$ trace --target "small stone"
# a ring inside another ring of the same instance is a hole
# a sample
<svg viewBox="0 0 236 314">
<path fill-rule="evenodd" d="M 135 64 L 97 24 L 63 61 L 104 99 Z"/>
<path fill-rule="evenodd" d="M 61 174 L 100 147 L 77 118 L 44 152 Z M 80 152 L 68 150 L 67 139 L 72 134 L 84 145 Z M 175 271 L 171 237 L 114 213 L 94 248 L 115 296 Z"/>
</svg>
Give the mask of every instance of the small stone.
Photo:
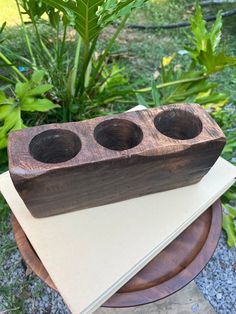
<svg viewBox="0 0 236 314">
<path fill-rule="evenodd" d="M 221 259 L 220 261 L 220 265 L 223 270 L 226 270 L 227 266 Z"/>
<path fill-rule="evenodd" d="M 216 296 L 218 300 L 222 299 L 222 293 L 217 293 L 217 295 Z"/>
<path fill-rule="evenodd" d="M 236 273 L 236 264 L 235 262 L 232 266 L 232 268 Z"/>
<path fill-rule="evenodd" d="M 196 304 L 193 304 L 191 308 L 193 313 L 199 313 L 199 304 L 195 303 Z"/>
</svg>

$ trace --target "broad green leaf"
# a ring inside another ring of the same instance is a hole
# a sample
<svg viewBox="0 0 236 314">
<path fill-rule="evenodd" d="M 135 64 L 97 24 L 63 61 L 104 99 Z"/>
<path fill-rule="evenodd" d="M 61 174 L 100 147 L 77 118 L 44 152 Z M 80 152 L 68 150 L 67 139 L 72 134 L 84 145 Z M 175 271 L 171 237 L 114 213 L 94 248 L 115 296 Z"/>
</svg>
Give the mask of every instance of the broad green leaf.
<svg viewBox="0 0 236 314">
<path fill-rule="evenodd" d="M 232 193 L 229 189 L 224 195 L 225 198 L 226 196 L 227 201 L 232 201 L 232 200 L 236 201 L 236 193 Z M 235 151 L 236 149 L 236 143 L 235 145 Z M 236 214 L 235 212 L 235 216 L 236 218 Z"/>
<path fill-rule="evenodd" d="M 9 105 L 0 105 L 0 120 L 1 120 L 5 119 L 12 110 L 11 106 Z"/>
<path fill-rule="evenodd" d="M 60 21 L 60 13 L 59 11 L 55 11 L 55 9 L 50 9 L 48 12 L 49 19 L 51 26 L 55 28 L 55 30 L 58 26 Z"/>
<path fill-rule="evenodd" d="M 109 69 L 105 67 L 104 66 L 102 73 L 101 73 L 103 80 L 103 81 L 99 89 L 100 92 L 104 91 L 106 89 L 111 92 L 114 91 L 115 93 L 117 89 L 122 89 L 120 88 L 128 83 L 128 82 L 127 78 L 124 75 L 124 68 L 120 68 L 118 64 L 113 62 L 111 70 L 109 67 Z"/>
<path fill-rule="evenodd" d="M 206 38 L 208 37 L 207 34 L 206 23 L 203 18 L 202 13 L 202 11 L 198 1 L 196 1 L 196 7 L 194 16 L 190 18 L 191 30 L 194 36 L 194 39 L 196 47 L 199 52 L 201 50 L 205 51 L 206 49 Z"/>
<path fill-rule="evenodd" d="M 40 18 L 43 14 L 47 12 L 48 8 L 45 4 L 43 4 L 41 0 L 20 0 L 20 4 L 25 11 L 25 12 L 31 19 L 35 19 L 36 20 Z"/>
<path fill-rule="evenodd" d="M 75 93 L 75 86 L 74 82 L 76 78 L 77 70 L 76 72 L 76 67 L 73 67 L 71 71 L 69 73 L 68 78 L 66 84 L 66 89 L 68 97 L 74 97 Z"/>
<path fill-rule="evenodd" d="M 224 204 L 224 210 L 228 211 L 227 212 L 227 214 L 229 214 L 233 219 L 236 218 L 236 206 L 234 207 L 228 204 Z M 236 199 L 236 195 L 232 196 L 235 198 L 233 199 Z M 236 228 L 235 226 L 235 230 L 236 232 Z"/>
<path fill-rule="evenodd" d="M 27 96 L 39 96 L 47 92 L 54 87 L 52 86 L 54 85 L 46 84 L 42 84 L 44 85 L 40 85 L 32 89 L 27 92 Z"/>
<path fill-rule="evenodd" d="M 14 105 L 15 101 L 15 99 L 10 97 L 9 97 L 7 98 L 6 98 L 1 101 L 0 100 L 0 105 Z"/>
<path fill-rule="evenodd" d="M 32 76 L 31 81 L 37 84 L 39 84 L 42 80 L 45 74 L 46 73 L 42 70 L 38 70 L 34 72 Z"/>
<path fill-rule="evenodd" d="M 0 150 L 2 150 L 2 149 L 7 147 L 7 135 L 5 134 L 1 135 L 1 129 L 0 132 Z"/>
<path fill-rule="evenodd" d="M 0 104 L 4 104 L 5 100 L 6 102 L 6 97 L 5 93 L 1 90 L 0 91 Z"/>
<path fill-rule="evenodd" d="M 31 86 L 31 82 L 29 81 L 25 83 L 19 82 L 16 84 L 15 92 L 17 97 L 19 98 L 23 98 L 24 96 L 30 88 Z"/>
<path fill-rule="evenodd" d="M 180 101 L 195 101 L 195 98 L 199 93 L 208 91 L 209 89 L 213 89 L 218 86 L 217 85 L 216 83 L 207 83 L 206 80 L 203 75 L 203 72 L 194 70 L 190 70 L 185 73 L 182 73 L 180 77 L 178 77 L 177 81 L 180 80 L 187 80 L 187 82 L 186 83 L 176 84 L 178 85 L 172 87 L 168 87 L 164 89 L 163 90 L 167 89 L 168 91 L 166 96 L 162 97 L 162 103 L 174 103 Z M 188 83 L 188 79 L 192 79 L 202 77 L 202 79 L 195 81 L 191 82 L 190 80 Z M 174 76 L 170 82 L 174 82 L 176 79 L 175 80 Z"/>
<path fill-rule="evenodd" d="M 1 134 L 8 133 L 11 129 L 15 127 L 16 124 L 18 124 L 18 120 L 21 120 L 20 110 L 19 106 L 15 106 L 4 120 L 4 124 L 3 125 L 0 129 L 0 136 L 1 138 Z"/>
<path fill-rule="evenodd" d="M 195 102 L 202 104 L 213 103 L 217 103 L 221 102 L 226 103 L 228 100 L 228 95 L 224 93 L 211 93 L 210 95 L 203 97 L 199 97 L 197 96 L 195 100 L 197 101 Z"/>
<path fill-rule="evenodd" d="M 7 116 L 5 116 L 3 125 L 0 128 L 0 149 L 2 149 L 6 147 L 7 145 L 7 140 L 9 132 L 14 130 L 18 130 L 24 127 L 21 117 L 21 113 L 20 108 L 19 106 L 8 106 L 9 111 L 8 112 Z"/>
<path fill-rule="evenodd" d="M 200 93 L 209 92 L 209 96 L 212 90 L 212 89 L 218 86 L 218 84 L 214 83 L 207 83 L 205 79 L 202 80 L 198 82 L 191 83 L 190 85 L 186 86 L 186 90 L 181 93 L 182 97 L 186 98 L 192 96 L 198 95 Z"/>
<path fill-rule="evenodd" d="M 101 23 L 101 26 L 104 27 L 109 24 L 131 13 L 132 10 L 135 9 L 141 8 L 143 5 L 147 0 L 119 0 L 121 1 L 113 0 L 104 0 L 99 8 L 97 12 L 97 14 L 99 17 L 99 23 Z"/>
<path fill-rule="evenodd" d="M 67 16 L 74 15 L 75 19 L 75 26 L 80 35 L 85 42 L 88 43 L 98 36 L 101 30 L 100 26 L 98 22 L 98 17 L 96 13 L 98 9 L 98 7 L 102 4 L 103 0 L 78 0 L 74 1 L 68 0 L 70 1 L 56 0 L 43 0 L 44 3 L 49 5 L 57 9 L 62 12 Z"/>
<path fill-rule="evenodd" d="M 35 112 L 33 111 L 45 112 L 55 108 L 59 108 L 61 106 L 57 105 L 56 105 L 49 100 L 47 99 L 38 99 L 26 98 L 21 106 L 21 110 L 24 111 L 28 111 Z"/>
<path fill-rule="evenodd" d="M 221 12 L 221 11 L 219 11 L 217 15 L 217 17 L 215 21 L 209 34 L 213 51 L 215 51 L 216 48 L 220 42 L 221 38 L 222 19 Z"/>
<path fill-rule="evenodd" d="M 233 218 L 231 216 L 224 213 L 223 214 L 223 228 L 225 231 L 227 235 L 227 244 L 231 247 L 235 246 L 236 242 L 236 231 Z"/>
<path fill-rule="evenodd" d="M 207 45 L 207 51 L 201 51 L 199 54 L 198 60 L 201 65 L 205 66 L 208 74 L 210 74 L 221 71 L 227 67 L 232 66 L 236 66 L 236 57 L 228 56 L 224 55 L 224 50 L 221 50 L 221 52 L 216 54 L 213 52 L 210 40 L 208 40 Z"/>
<path fill-rule="evenodd" d="M 65 16 L 69 21 L 73 15 L 76 30 L 78 31 L 84 42 L 88 43 L 97 38 L 103 28 L 109 24 L 124 16 L 128 14 L 135 8 L 141 7 L 146 0 L 119 0 L 121 1 L 113 0 L 78 0 L 74 1 L 70 0 L 67 1 L 63 0 L 41 0 L 46 4 L 50 6 L 55 8 L 64 13 Z"/>
</svg>

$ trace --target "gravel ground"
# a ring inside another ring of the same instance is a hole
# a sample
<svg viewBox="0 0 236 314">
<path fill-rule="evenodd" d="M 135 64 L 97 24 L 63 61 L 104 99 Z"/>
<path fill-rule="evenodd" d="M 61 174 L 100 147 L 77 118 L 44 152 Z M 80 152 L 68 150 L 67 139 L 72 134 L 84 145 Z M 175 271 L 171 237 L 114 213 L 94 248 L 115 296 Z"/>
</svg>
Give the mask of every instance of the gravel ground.
<svg viewBox="0 0 236 314">
<path fill-rule="evenodd" d="M 5 260 L 0 260 L 0 313 L 38 314 L 54 313 L 59 314 L 69 314 L 70 312 L 59 295 L 42 283 L 36 276 L 24 268 L 20 254 L 14 246 L 9 253 L 5 254 Z M 196 279 L 196 283 L 205 296 L 219 314 L 231 314 L 236 313 L 236 248 L 229 249 L 226 244 L 225 235 L 222 233 L 219 244 L 213 257 L 206 267 L 199 275 Z M 0 235 L 0 251 L 4 246 L 7 240 L 14 245 L 14 241 L 12 231 L 4 235 Z"/>
<path fill-rule="evenodd" d="M 226 235 L 222 232 L 219 243 L 215 252 L 213 256 L 210 261 L 204 269 L 198 276 L 195 281 L 199 288 L 212 305 L 216 312 L 220 314 L 236 314 L 236 248 L 229 248 L 226 243 Z"/>
</svg>

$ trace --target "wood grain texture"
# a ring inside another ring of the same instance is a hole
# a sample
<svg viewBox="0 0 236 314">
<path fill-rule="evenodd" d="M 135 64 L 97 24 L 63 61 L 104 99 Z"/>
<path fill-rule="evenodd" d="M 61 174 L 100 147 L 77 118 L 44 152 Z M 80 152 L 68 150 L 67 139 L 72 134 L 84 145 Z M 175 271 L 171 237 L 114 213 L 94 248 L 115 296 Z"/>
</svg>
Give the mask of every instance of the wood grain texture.
<svg viewBox="0 0 236 314">
<path fill-rule="evenodd" d="M 106 302 L 103 306 L 110 307 L 124 307 L 141 305 L 156 301 L 168 296 L 173 293 L 182 288 L 192 280 L 205 266 L 213 254 L 218 242 L 221 231 L 221 205 L 219 199 L 168 246 L 160 253 Z M 13 232 L 19 249 L 26 263 L 47 285 L 55 290 L 57 289 L 24 233 L 16 218 L 12 214 L 12 222 Z"/>
<path fill-rule="evenodd" d="M 38 217 L 44 217 L 72 211 L 111 203 L 148 194 L 176 188 L 196 183 L 210 170 L 220 154 L 225 144 L 225 136 L 219 127 L 201 107 L 195 104 L 190 105 L 178 104 L 152 109 L 126 113 L 113 116 L 101 117 L 85 121 L 62 124 L 55 124 L 36 127 L 14 132 L 10 134 L 8 150 L 10 175 L 18 192 L 33 216 Z"/>
</svg>

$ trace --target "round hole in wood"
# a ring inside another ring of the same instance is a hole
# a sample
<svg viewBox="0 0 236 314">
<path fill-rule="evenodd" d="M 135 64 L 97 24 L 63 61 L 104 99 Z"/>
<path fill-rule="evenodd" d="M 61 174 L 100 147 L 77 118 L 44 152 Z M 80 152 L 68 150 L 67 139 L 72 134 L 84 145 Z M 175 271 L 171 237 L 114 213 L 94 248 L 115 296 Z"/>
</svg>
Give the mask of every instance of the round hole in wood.
<svg viewBox="0 0 236 314">
<path fill-rule="evenodd" d="M 200 119 L 194 114 L 189 111 L 180 109 L 169 109 L 161 112 L 155 117 L 154 122 L 156 129 L 164 135 L 174 139 L 182 140 L 186 140 L 191 139 L 197 136 L 201 133 L 202 129 L 202 123 Z"/>
<path fill-rule="evenodd" d="M 99 144 L 104 147 L 113 150 L 120 151 L 130 149 L 138 145 L 142 141 L 143 137 L 143 133 L 140 127 L 134 123 L 128 120 L 122 119 L 111 119 L 100 123 L 96 127 L 94 131 L 94 137 Z"/>
<path fill-rule="evenodd" d="M 43 132 L 35 136 L 31 141 L 29 147 L 29 151 L 33 158 L 41 162 L 46 163 L 59 163 L 67 161 L 75 157 L 79 152 L 81 148 L 81 142 L 78 136 L 74 133 L 68 130 L 62 129 L 52 129 Z"/>
</svg>

